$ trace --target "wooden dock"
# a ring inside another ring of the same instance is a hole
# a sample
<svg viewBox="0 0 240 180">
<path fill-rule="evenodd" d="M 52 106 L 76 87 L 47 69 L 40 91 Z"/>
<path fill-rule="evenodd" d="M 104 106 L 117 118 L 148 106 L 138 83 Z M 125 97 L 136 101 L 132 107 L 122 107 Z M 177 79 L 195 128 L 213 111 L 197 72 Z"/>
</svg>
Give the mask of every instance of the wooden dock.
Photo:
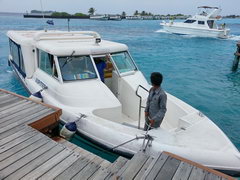
<svg viewBox="0 0 240 180">
<path fill-rule="evenodd" d="M 7 179 L 12 180 L 19 179 L 23 179 L 27 180 L 38 179 L 46 180 L 51 179 L 63 180 L 72 179 L 79 179 L 83 180 L 88 179 L 94 180 L 113 179 L 122 179 L 126 180 L 135 179 L 141 179 L 186 180 L 218 180 L 233 179 L 233 178 L 217 171 L 213 170 L 170 153 L 165 152 L 161 153 L 156 157 L 152 157 L 140 151 L 130 160 L 120 156 L 113 164 L 67 141 L 61 138 L 52 139 L 42 133 L 49 131 L 50 128 L 55 126 L 61 114 L 61 110 L 51 106 L 35 102 L 29 99 L 0 89 L 0 179 Z"/>
</svg>

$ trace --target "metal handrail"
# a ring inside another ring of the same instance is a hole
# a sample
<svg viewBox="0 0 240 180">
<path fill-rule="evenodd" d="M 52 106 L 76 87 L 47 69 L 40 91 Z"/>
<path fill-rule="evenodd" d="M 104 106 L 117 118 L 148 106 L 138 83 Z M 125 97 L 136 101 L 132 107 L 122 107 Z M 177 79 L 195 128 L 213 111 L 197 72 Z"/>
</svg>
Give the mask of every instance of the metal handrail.
<svg viewBox="0 0 240 180">
<path fill-rule="evenodd" d="M 141 108 L 146 108 L 142 106 L 142 95 L 141 97 L 138 93 L 139 88 L 141 88 L 146 91 L 149 92 L 148 89 L 147 89 L 141 85 L 138 85 L 136 92 L 136 97 L 137 95 L 140 99 L 139 104 L 139 116 L 138 125 L 138 129 L 140 129 L 140 125 L 141 115 Z"/>
</svg>

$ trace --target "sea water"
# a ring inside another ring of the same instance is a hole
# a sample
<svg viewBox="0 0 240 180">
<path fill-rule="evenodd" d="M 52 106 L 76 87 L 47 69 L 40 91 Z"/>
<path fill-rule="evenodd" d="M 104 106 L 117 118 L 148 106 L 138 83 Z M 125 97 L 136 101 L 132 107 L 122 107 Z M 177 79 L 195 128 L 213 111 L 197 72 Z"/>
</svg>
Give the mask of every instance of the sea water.
<svg viewBox="0 0 240 180">
<path fill-rule="evenodd" d="M 96 31 L 101 34 L 102 38 L 109 40 L 127 44 L 135 62 L 148 80 L 151 72 L 158 71 L 164 75 L 163 88 L 170 93 L 196 108 L 206 115 L 216 124 L 220 127 L 240 151 L 240 141 L 239 137 L 240 131 L 240 69 L 234 73 L 231 70 L 237 40 L 240 40 L 240 19 L 224 19 L 219 23 L 225 23 L 231 30 L 230 38 L 225 40 L 214 38 L 201 38 L 192 36 L 176 35 L 164 32 L 159 25 L 160 21 L 156 20 L 137 20 L 107 21 L 81 20 L 70 20 L 70 30 L 85 30 Z M 0 18 L 0 88 L 15 92 L 25 96 L 29 96 L 27 92 L 16 77 L 12 70 L 7 64 L 9 50 L 8 39 L 6 36 L 7 30 L 36 30 L 45 29 L 68 30 L 67 20 L 61 19 L 54 19 L 54 26 L 46 25 L 47 19 L 25 19 L 21 16 L 2 16 Z"/>
</svg>

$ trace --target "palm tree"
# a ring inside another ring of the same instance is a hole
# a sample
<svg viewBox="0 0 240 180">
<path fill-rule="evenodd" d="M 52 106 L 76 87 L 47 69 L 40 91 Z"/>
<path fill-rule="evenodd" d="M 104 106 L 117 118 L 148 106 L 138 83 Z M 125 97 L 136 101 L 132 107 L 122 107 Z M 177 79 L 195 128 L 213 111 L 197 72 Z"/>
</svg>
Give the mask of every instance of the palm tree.
<svg viewBox="0 0 240 180">
<path fill-rule="evenodd" d="M 124 18 L 126 17 L 126 12 L 124 10 L 121 15 L 123 19 Z"/>
<path fill-rule="evenodd" d="M 143 10 L 141 13 L 141 16 L 145 16 L 146 14 L 145 10 L 144 12 Z"/>
<path fill-rule="evenodd" d="M 139 15 L 139 13 L 137 9 L 134 14 L 135 15 Z"/>
<path fill-rule="evenodd" d="M 88 12 L 90 15 L 94 15 L 94 14 L 96 11 L 96 9 L 92 7 L 88 10 Z"/>
</svg>

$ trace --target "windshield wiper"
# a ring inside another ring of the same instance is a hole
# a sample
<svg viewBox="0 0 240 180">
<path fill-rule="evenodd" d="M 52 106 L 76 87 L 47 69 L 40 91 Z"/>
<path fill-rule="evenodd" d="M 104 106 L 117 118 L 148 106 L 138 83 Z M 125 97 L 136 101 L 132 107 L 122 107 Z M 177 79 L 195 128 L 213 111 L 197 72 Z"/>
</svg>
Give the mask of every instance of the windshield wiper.
<svg viewBox="0 0 240 180">
<path fill-rule="evenodd" d="M 72 61 L 74 53 L 75 53 L 74 49 L 72 53 L 69 57 L 67 57 L 64 63 L 61 67 L 62 68 L 68 63 Z"/>
</svg>

